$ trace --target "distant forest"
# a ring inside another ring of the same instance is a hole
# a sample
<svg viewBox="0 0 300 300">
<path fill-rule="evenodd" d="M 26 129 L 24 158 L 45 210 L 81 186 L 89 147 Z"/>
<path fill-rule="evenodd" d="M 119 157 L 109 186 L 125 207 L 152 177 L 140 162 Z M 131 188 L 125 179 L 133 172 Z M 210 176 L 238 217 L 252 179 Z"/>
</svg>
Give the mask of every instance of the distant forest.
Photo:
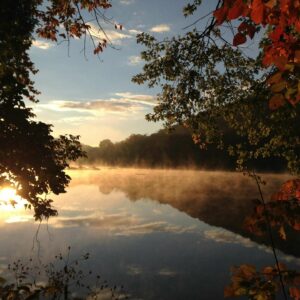
<svg viewBox="0 0 300 300">
<path fill-rule="evenodd" d="M 213 145 L 208 145 L 207 149 L 202 149 L 192 141 L 191 132 L 182 127 L 178 127 L 171 131 L 163 129 L 153 134 L 149 135 L 133 134 L 122 141 L 113 143 L 110 139 L 101 140 L 98 147 L 93 147 L 85 145 L 82 147 L 87 154 L 87 158 L 81 158 L 77 161 L 80 167 L 87 165 L 97 166 L 99 165 L 110 166 L 133 167 L 168 168 L 193 168 L 202 169 L 235 170 L 235 157 L 231 157 L 225 149 L 218 149 Z M 256 160 L 250 167 L 258 171 L 271 171 L 279 172 L 284 171 L 284 163 L 276 158 L 271 159 Z"/>
</svg>

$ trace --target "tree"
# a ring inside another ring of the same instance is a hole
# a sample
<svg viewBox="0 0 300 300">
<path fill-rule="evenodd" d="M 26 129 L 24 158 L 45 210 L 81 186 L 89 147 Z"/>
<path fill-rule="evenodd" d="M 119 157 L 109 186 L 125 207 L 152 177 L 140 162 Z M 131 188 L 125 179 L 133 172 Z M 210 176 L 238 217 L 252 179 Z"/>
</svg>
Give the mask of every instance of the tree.
<svg viewBox="0 0 300 300">
<path fill-rule="evenodd" d="M 37 72 L 28 54 L 35 32 L 41 36 L 55 41 L 60 38 L 69 40 L 71 38 L 89 34 L 90 25 L 86 23 L 82 15 L 86 11 L 93 15 L 97 21 L 102 9 L 106 9 L 110 7 L 109 1 L 104 0 L 58 1 L 54 0 L 45 2 L 41 0 L 15 1 L 5 0 L 1 3 L 0 22 L 0 144 L 0 185 L 14 187 L 19 195 L 28 201 L 27 209 L 33 207 L 35 219 L 47 218 L 58 213 L 51 205 L 52 200 L 46 197 L 50 193 L 59 194 L 65 192 L 65 189 L 71 178 L 64 172 L 70 160 L 75 160 L 83 154 L 78 136 L 67 135 L 53 138 L 51 125 L 36 121 L 32 109 L 26 106 L 26 99 L 35 102 L 38 93 L 30 76 Z M 95 45 L 95 53 L 99 52 L 108 42 L 104 39 Z"/>
<path fill-rule="evenodd" d="M 206 27 L 197 26 L 193 29 L 180 36 L 160 41 L 148 34 L 144 33 L 138 35 L 138 42 L 147 48 L 140 55 L 145 61 L 143 71 L 134 77 L 133 81 L 139 84 L 147 83 L 149 87 L 160 86 L 161 92 L 158 96 L 158 102 L 152 114 L 147 115 L 147 119 L 153 121 L 163 120 L 168 127 L 180 124 L 193 129 L 195 141 L 204 147 L 210 143 L 215 143 L 220 147 L 226 147 L 229 153 L 236 156 L 238 167 L 247 168 L 247 163 L 254 159 L 274 156 L 284 158 L 290 171 L 298 174 L 300 170 L 299 152 L 300 148 L 299 131 L 299 104 L 290 101 L 276 109 L 270 109 L 269 100 L 273 107 L 274 85 L 272 90 L 269 86 L 277 72 L 274 68 L 266 68 L 262 63 L 263 52 L 255 58 L 249 57 L 240 49 L 224 38 L 229 36 L 221 26 L 221 22 L 226 20 L 227 15 L 222 11 L 225 16 L 219 17 L 221 9 L 229 5 L 233 9 L 237 9 L 237 3 L 244 5 L 253 1 L 218 1 L 215 12 L 205 19 Z M 202 1 L 195 1 L 184 9 L 185 16 L 194 13 Z M 240 34 L 253 36 L 261 27 L 258 25 L 241 31 L 241 26 L 238 30 Z M 240 137 L 241 142 L 233 143 L 229 140 L 224 140 L 223 136 L 225 131 L 232 131 L 236 141 Z M 229 22 L 226 26 L 235 30 L 233 25 Z M 261 47 L 269 40 L 266 36 Z M 246 26 L 251 21 L 247 20 L 242 23 Z M 295 78 L 298 73 L 288 75 Z"/>
<path fill-rule="evenodd" d="M 300 86 L 299 81 L 300 57 L 300 2 L 287 0 L 218 0 L 214 11 L 206 17 L 199 17 L 195 23 L 195 28 L 181 36 L 159 41 L 148 34 L 143 33 L 138 36 L 138 43 L 143 44 L 147 49 L 140 54 L 146 63 L 142 72 L 134 77 L 133 81 L 139 84 L 147 83 L 149 87 L 160 86 L 162 91 L 158 96 L 158 102 L 153 113 L 147 116 L 148 120 L 156 121 L 163 120 L 168 127 L 180 124 L 193 129 L 195 141 L 204 147 L 210 143 L 216 143 L 221 147 L 226 147 L 229 153 L 237 157 L 238 168 L 245 170 L 253 159 L 270 157 L 274 156 L 284 158 L 290 171 L 296 174 L 300 174 L 300 145 L 299 132 Z M 285 227 L 299 230 L 299 219 L 298 215 L 300 206 L 299 195 L 300 188 L 298 180 L 292 180 L 284 184 L 279 193 L 275 195 L 272 202 L 265 203 L 258 178 L 255 172 L 251 174 L 255 179 L 261 196 L 255 209 L 255 214 L 248 221 L 248 226 L 267 232 L 270 238 L 276 266 L 264 268 L 261 272 L 248 265 L 243 265 L 232 270 L 232 283 L 224 292 L 225 297 L 247 296 L 251 299 L 275 299 L 276 292 L 281 290 L 285 299 L 289 299 L 284 285 L 290 285 L 289 296 L 299 300 L 299 272 L 287 270 L 278 261 L 273 238 L 272 227 L 277 229 L 282 239 L 286 238 Z M 264 34 L 259 45 L 259 55 L 254 58 L 249 57 L 238 46 L 253 38 L 258 31 Z M 196 12 L 202 0 L 195 0 L 183 9 L 186 16 Z M 230 131 L 234 134 L 234 139 L 224 139 L 224 133 Z M 227 29 L 234 34 L 228 41 Z M 204 20 L 204 28 L 196 25 Z"/>
</svg>

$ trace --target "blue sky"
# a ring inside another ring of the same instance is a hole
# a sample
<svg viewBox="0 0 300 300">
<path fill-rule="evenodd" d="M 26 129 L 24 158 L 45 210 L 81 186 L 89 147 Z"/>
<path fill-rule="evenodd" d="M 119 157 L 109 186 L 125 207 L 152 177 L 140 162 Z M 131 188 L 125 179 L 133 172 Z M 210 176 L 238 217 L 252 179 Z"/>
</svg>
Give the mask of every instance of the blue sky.
<svg viewBox="0 0 300 300">
<path fill-rule="evenodd" d="M 182 7 L 190 1 L 182 0 L 112 0 L 113 7 L 107 11 L 107 16 L 111 16 L 125 28 L 121 31 L 116 31 L 109 25 L 105 25 L 106 31 L 117 49 L 107 48 L 101 56 L 101 61 L 93 55 L 88 40 L 86 58 L 81 51 L 83 47 L 83 40 L 72 40 L 68 53 L 67 43 L 58 44 L 36 38 L 30 52 L 31 58 L 40 72 L 34 77 L 36 86 L 41 93 L 39 97 L 40 101 L 34 108 L 38 119 L 54 125 L 54 135 L 68 133 L 79 134 L 83 143 L 91 145 L 98 145 L 100 140 L 108 138 L 114 141 L 122 140 L 133 133 L 149 134 L 161 128 L 162 123 L 150 123 L 145 120 L 145 114 L 152 111 L 155 100 L 155 95 L 159 90 L 150 89 L 146 86 L 139 86 L 131 82 L 131 77 L 141 71 L 143 64 L 138 56 L 142 48 L 136 42 L 136 33 L 142 31 L 151 33 L 159 38 L 183 33 L 183 27 L 191 23 L 193 18 L 185 19 L 182 13 Z M 211 5 L 216 1 L 205 1 Z"/>
</svg>

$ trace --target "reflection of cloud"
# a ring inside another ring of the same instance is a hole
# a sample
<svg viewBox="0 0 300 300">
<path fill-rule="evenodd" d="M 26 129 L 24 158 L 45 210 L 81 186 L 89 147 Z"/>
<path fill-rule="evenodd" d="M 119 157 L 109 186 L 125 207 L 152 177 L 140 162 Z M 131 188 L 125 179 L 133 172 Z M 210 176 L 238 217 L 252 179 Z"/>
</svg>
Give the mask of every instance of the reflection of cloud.
<svg viewBox="0 0 300 300">
<path fill-rule="evenodd" d="M 194 231 L 194 227 L 183 227 L 175 225 L 168 224 L 167 222 L 161 221 L 146 223 L 142 223 L 142 220 L 136 216 L 123 213 L 118 214 L 106 215 L 98 216 L 94 215 L 87 217 L 61 218 L 53 220 L 53 227 L 97 227 L 101 229 L 105 232 L 115 235 L 127 236 L 130 235 L 142 235 L 151 233 L 156 232 L 162 232 L 177 233 L 177 234 Z"/>
<path fill-rule="evenodd" d="M 169 30 L 171 29 L 169 25 L 165 24 L 160 24 L 158 25 L 157 25 L 151 28 L 150 31 L 153 32 L 159 33 L 171 31 Z"/>
<path fill-rule="evenodd" d="M 253 247 L 257 246 L 257 244 L 253 242 L 248 238 L 245 238 L 237 234 L 235 234 L 229 231 L 221 229 L 211 229 L 213 230 L 208 230 L 204 232 L 204 235 L 206 239 L 210 239 L 215 241 L 216 242 L 224 243 L 239 244 L 243 245 L 245 247 Z"/>
<path fill-rule="evenodd" d="M 33 40 L 32 45 L 37 48 L 44 50 L 47 50 L 53 46 L 53 44 L 52 43 L 40 40 Z"/>
<path fill-rule="evenodd" d="M 159 275 L 169 277 L 173 277 L 177 275 L 177 272 L 171 270 L 166 268 L 164 268 L 158 271 L 158 273 Z"/>
<path fill-rule="evenodd" d="M 143 271 L 141 267 L 139 266 L 134 265 L 130 265 L 128 266 L 127 267 L 127 274 L 134 276 L 142 274 Z"/>
<path fill-rule="evenodd" d="M 105 300 L 118 299 L 122 300 L 123 299 L 132 299 L 129 294 L 125 294 L 125 293 L 114 290 L 114 297 L 112 297 L 112 292 L 110 288 L 103 289 L 103 290 L 98 288 L 96 291 L 92 291 L 94 292 L 90 294 L 92 295 L 87 296 L 86 300 L 95 300 L 93 299 L 101 300 Z"/>
<path fill-rule="evenodd" d="M 252 241 L 248 238 L 245 238 L 239 235 L 224 229 L 214 229 L 210 230 L 204 231 L 204 237 L 208 239 L 215 240 L 213 241 L 223 243 L 238 244 L 248 248 L 256 247 L 256 248 L 266 252 L 268 253 L 272 253 L 271 249 L 268 247 L 264 245 L 260 245 Z M 294 256 L 281 253 L 282 254 L 279 254 L 281 259 L 286 261 L 289 262 L 295 262 L 300 265 L 300 259 Z"/>
</svg>

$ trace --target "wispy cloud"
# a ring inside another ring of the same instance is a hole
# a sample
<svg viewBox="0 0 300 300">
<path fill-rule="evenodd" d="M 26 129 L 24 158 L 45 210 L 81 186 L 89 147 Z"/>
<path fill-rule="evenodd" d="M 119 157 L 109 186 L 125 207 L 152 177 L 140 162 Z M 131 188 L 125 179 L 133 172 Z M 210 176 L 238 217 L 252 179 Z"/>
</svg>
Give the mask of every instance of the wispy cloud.
<svg viewBox="0 0 300 300">
<path fill-rule="evenodd" d="M 82 101 L 83 102 L 69 101 L 61 101 L 60 106 L 62 108 L 76 109 L 83 110 L 91 110 L 95 111 L 100 110 L 105 111 L 116 112 L 127 111 L 135 108 L 135 106 L 133 103 L 120 101 L 115 99 L 104 100 L 100 99 L 101 100 L 86 101 L 88 102 Z"/>
<path fill-rule="evenodd" d="M 32 47 L 38 48 L 43 50 L 47 50 L 53 46 L 53 44 L 52 43 L 40 40 L 33 40 L 32 45 L 34 46 Z"/>
<path fill-rule="evenodd" d="M 134 3 L 136 1 L 134 0 L 120 0 L 120 3 L 124 5 L 130 5 Z"/>
<path fill-rule="evenodd" d="M 129 29 L 128 32 L 133 35 L 136 35 L 142 33 L 142 31 L 134 29 Z"/>
<path fill-rule="evenodd" d="M 49 102 L 45 104 L 39 104 L 37 108 L 39 110 L 43 109 L 60 112 L 75 111 L 85 115 L 88 118 L 89 115 L 98 115 L 102 113 L 116 113 L 139 112 L 146 109 L 147 107 L 155 105 L 155 97 L 151 95 L 139 94 L 135 94 L 128 92 L 118 92 L 120 93 L 115 93 L 113 97 L 106 99 L 97 99 L 86 101 L 60 100 L 54 100 Z M 81 116 L 75 116 L 77 119 Z M 73 118 L 75 117 L 71 116 Z"/>
<path fill-rule="evenodd" d="M 157 25 L 151 28 L 150 29 L 151 32 L 161 33 L 163 32 L 167 32 L 171 30 L 170 26 L 167 24 L 160 24 L 158 25 Z"/>
<path fill-rule="evenodd" d="M 136 66 L 134 65 L 139 65 L 142 61 L 140 57 L 141 56 L 130 56 L 128 59 L 128 64 L 131 65 Z"/>
<path fill-rule="evenodd" d="M 151 95 L 141 94 L 134 94 L 130 92 L 117 92 L 119 93 L 115 93 L 115 95 L 120 97 L 123 101 L 130 101 L 146 105 L 151 105 L 151 106 L 156 104 L 155 101 L 155 97 Z"/>
<path fill-rule="evenodd" d="M 129 39 L 134 37 L 132 33 L 126 29 L 120 30 L 105 29 L 104 31 L 100 29 L 95 25 L 92 23 L 88 23 L 88 24 L 90 27 L 90 32 L 95 39 L 103 40 L 104 39 L 108 40 L 108 42 L 110 42 L 116 45 L 120 45 L 124 39 Z"/>
</svg>

